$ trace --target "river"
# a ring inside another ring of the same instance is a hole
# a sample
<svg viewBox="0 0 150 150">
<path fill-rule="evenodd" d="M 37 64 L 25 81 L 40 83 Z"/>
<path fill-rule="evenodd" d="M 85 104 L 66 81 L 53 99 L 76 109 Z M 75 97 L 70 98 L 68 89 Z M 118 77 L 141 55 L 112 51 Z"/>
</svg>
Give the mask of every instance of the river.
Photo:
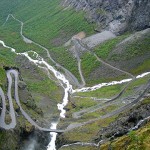
<svg viewBox="0 0 150 150">
<path fill-rule="evenodd" d="M 61 118 L 65 118 L 65 114 L 66 112 L 64 109 L 64 107 L 68 104 L 68 100 L 69 94 L 75 93 L 78 92 L 82 92 L 93 91 L 99 89 L 103 87 L 129 82 L 133 80 L 132 78 L 126 79 L 124 79 L 120 81 L 114 81 L 107 83 L 103 83 L 96 85 L 92 87 L 86 87 L 78 89 L 73 89 L 72 85 L 69 82 L 63 74 L 56 70 L 53 66 L 49 65 L 46 61 L 35 52 L 34 51 L 30 51 L 22 53 L 17 53 L 15 49 L 6 45 L 4 42 L 5 41 L 0 40 L 0 44 L 4 45 L 2 46 L 9 49 L 14 53 L 17 55 L 25 56 L 29 61 L 33 63 L 37 66 L 41 68 L 42 67 L 43 69 L 43 66 L 54 74 L 54 75 L 60 82 L 64 90 L 64 96 L 62 102 L 62 103 L 57 104 L 58 110 L 60 110 L 60 116 Z M 51 140 L 47 148 L 47 150 L 56 150 L 55 146 L 55 142 L 57 135 L 56 131 L 58 122 L 52 122 L 51 125 L 51 131 L 55 131 L 50 133 L 51 137 Z M 14 74 L 16 79 L 15 86 L 15 93 L 18 94 L 17 84 L 18 77 L 14 71 L 8 71 L 7 74 L 7 78 L 9 78 L 9 87 L 8 91 L 12 90 L 11 89 L 11 80 L 9 74 L 12 73 Z M 37 125 L 33 122 L 32 122 L 30 117 L 22 110 L 23 115 L 27 117 L 31 123 L 37 127 Z M 136 78 L 141 78 L 149 74 L 150 74 L 150 72 L 147 72 L 137 76 Z M 16 94 L 16 97 L 14 97 L 18 100 L 16 100 L 20 108 L 21 106 L 19 102 L 19 98 Z M 36 56 L 36 59 L 31 58 L 29 55 L 29 54 L 33 53 L 34 56 Z M 11 99 L 11 95 L 9 93 L 9 99 Z M 3 96 L 5 95 L 1 94 L 1 97 L 5 97 Z M 5 108 L 2 111 L 4 114 Z M 38 127 L 42 129 L 41 130 L 44 128 Z M 1 91 L 0 93 L 4 93 Z M 14 107 L 11 105 L 10 105 L 10 106 Z M 10 101 L 11 103 L 11 100 Z"/>
</svg>

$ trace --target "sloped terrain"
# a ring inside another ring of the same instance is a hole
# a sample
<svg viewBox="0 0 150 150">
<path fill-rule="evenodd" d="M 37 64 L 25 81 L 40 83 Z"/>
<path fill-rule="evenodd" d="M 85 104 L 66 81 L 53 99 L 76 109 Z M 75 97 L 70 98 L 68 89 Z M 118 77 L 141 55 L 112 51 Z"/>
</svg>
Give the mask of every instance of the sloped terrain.
<svg viewBox="0 0 150 150">
<path fill-rule="evenodd" d="M 8 70 L 14 69 L 19 72 L 18 92 L 22 107 L 35 122 L 41 127 L 50 128 L 52 122 L 58 120 L 57 129 L 61 129 L 65 132 L 57 137 L 56 145 L 59 149 L 93 149 L 97 149 L 101 146 L 102 149 L 115 149 L 124 145 L 129 149 L 136 147 L 146 149 L 149 145 L 145 143 L 149 140 L 149 123 L 145 124 L 149 119 L 150 111 L 149 113 L 150 65 L 150 30 L 147 23 L 148 21 L 149 8 L 148 1 L 141 3 L 138 1 L 133 2 L 107 1 L 66 1 L 54 0 L 38 1 L 34 0 L 30 1 L 12 0 L 11 3 L 7 0 L 0 1 L 0 9 L 2 13 L 0 15 L 0 86 L 5 94 L 6 100 L 8 100 L 7 93 L 9 82 L 6 75 Z M 7 150 L 14 149 L 33 149 L 42 150 L 46 149 L 49 142 L 53 137 L 47 132 L 39 131 L 33 124 L 28 122 L 23 116 L 20 109 L 15 101 L 13 85 L 12 92 L 13 104 L 17 118 L 17 124 L 16 128 L 8 131 L 0 128 L 0 144 L 0 148 Z M 123 21 L 119 28 L 125 23 L 127 25 L 120 31 L 113 30 L 108 31 L 108 26 L 115 20 L 120 21 L 126 19 L 127 21 Z M 7 101 L 6 108 L 6 122 L 10 124 L 9 105 Z M 0 113 L 2 113 L 3 107 L 1 97 L 0 100 Z M 106 30 L 96 34 L 95 28 L 100 31 L 102 28 Z M 130 129 L 137 128 L 144 126 L 137 131 L 130 131 Z M 61 113 L 66 111 L 65 118 L 60 117 Z M 133 14 L 145 8 L 140 17 L 139 13 Z M 125 13 L 129 8 L 131 13 L 127 15 Z M 120 10 L 125 10 L 124 14 L 119 14 Z M 101 10 L 97 10 L 96 6 L 101 6 Z M 62 103 L 64 109 L 58 108 Z M 109 11 L 108 7 L 112 7 L 112 12 Z M 94 18 L 99 12 L 99 17 Z M 140 121 L 143 122 L 136 128 Z M 135 30 L 131 32 L 130 27 Z M 66 97 L 67 103 L 63 101 Z M 143 26 L 139 25 L 144 21 Z M 91 14 L 85 18 L 86 14 Z M 136 30 L 142 30 L 138 32 Z"/>
<path fill-rule="evenodd" d="M 86 12 L 86 18 L 91 22 L 96 22 L 98 27 L 94 29 L 100 31 L 106 28 L 115 33 L 121 33 L 127 30 L 141 30 L 149 27 L 149 23 L 150 19 L 149 17 L 150 13 L 150 4 L 149 0 L 142 1 L 138 0 L 121 0 L 123 1 L 117 0 L 110 0 L 112 1 L 106 0 L 93 0 L 95 1 L 87 0 L 65 0 L 63 4 L 64 5 L 70 7 L 68 8 L 72 7 L 77 10 L 77 11 L 82 10 Z"/>
</svg>

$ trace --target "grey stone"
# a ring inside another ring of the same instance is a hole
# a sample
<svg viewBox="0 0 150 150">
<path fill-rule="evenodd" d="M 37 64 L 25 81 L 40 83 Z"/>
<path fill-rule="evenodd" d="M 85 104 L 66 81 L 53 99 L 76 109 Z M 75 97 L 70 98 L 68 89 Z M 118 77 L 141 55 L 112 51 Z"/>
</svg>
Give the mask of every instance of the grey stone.
<svg viewBox="0 0 150 150">
<path fill-rule="evenodd" d="M 76 11 L 82 10 L 86 12 L 85 16 L 87 20 L 91 22 L 95 22 L 99 26 L 95 29 L 97 30 L 108 29 L 114 32 L 115 33 L 119 34 L 125 31 L 130 30 L 142 30 L 147 28 L 150 27 L 150 0 L 101 0 L 65 0 L 63 4 L 63 6 L 70 7 L 72 7 L 76 9 Z M 113 23 L 113 27 L 112 29 L 112 25 Z"/>
</svg>

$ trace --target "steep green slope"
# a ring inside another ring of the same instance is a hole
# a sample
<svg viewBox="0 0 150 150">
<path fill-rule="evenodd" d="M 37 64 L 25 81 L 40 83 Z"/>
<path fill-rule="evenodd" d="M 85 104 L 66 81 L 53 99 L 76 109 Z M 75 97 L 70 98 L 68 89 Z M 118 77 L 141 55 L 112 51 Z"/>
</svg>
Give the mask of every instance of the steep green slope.
<svg viewBox="0 0 150 150">
<path fill-rule="evenodd" d="M 3 26 L 4 23 L 9 13 L 11 13 L 18 19 L 24 23 L 23 34 L 27 37 L 49 49 L 50 52 L 55 56 L 54 58 L 57 62 L 62 64 L 74 74 L 79 79 L 80 79 L 78 71 L 77 64 L 74 60 L 74 58 L 70 56 L 70 54 L 67 50 L 64 55 L 65 62 L 63 58 L 58 55 L 62 54 L 61 49 L 64 43 L 68 40 L 74 35 L 83 30 L 87 35 L 94 33 L 93 28 L 94 24 L 89 24 L 84 18 L 83 12 L 76 12 L 72 9 L 66 9 L 60 5 L 61 1 L 59 0 L 52 1 L 47 0 L 43 2 L 42 0 L 38 1 L 35 0 L 31 1 L 25 1 L 19 0 L 17 1 L 13 0 L 10 4 L 9 0 L 1 1 L 0 9 L 2 12 L 0 16 L 0 25 L 1 39 L 5 41 L 9 45 L 17 49 L 18 52 L 23 51 L 34 50 L 38 52 L 39 54 L 44 55 L 45 51 L 41 49 L 33 44 L 25 44 L 21 38 L 20 33 L 20 24 L 10 17 L 7 23 Z M 75 65 L 70 66 L 66 61 L 68 60 Z M 58 48 L 53 49 L 57 46 Z"/>
<path fill-rule="evenodd" d="M 135 33 L 129 33 L 118 36 L 115 38 L 104 42 L 90 50 L 94 53 L 101 59 L 111 65 L 128 72 L 134 75 L 136 75 L 140 74 L 144 72 L 148 72 L 150 69 L 149 63 L 150 61 L 150 52 L 149 54 L 150 48 L 150 30 L 148 29 L 143 31 Z M 114 80 L 120 80 L 124 78 L 129 78 L 129 77 L 117 70 L 115 70 L 110 67 L 109 67 L 102 63 L 97 62 L 96 58 L 95 56 L 95 60 L 90 59 L 93 58 L 92 53 L 87 52 L 90 54 L 83 54 L 81 58 L 82 58 L 82 66 L 83 72 L 87 85 L 93 85 L 97 83 L 106 82 Z"/>
<path fill-rule="evenodd" d="M 41 0 L 11 0 L 1 0 L 0 5 L 0 40 L 4 40 L 6 44 L 16 49 L 17 52 L 23 52 L 33 50 L 40 54 L 46 61 L 53 65 L 54 65 L 49 59 L 45 50 L 33 43 L 29 44 L 24 42 L 20 34 L 20 30 L 21 24 L 11 17 L 5 23 L 5 21 L 9 14 L 13 14 L 18 19 L 24 23 L 23 32 L 24 35 L 35 42 L 40 44 L 48 49 L 53 59 L 71 72 L 80 82 L 80 77 L 78 69 L 78 62 L 68 47 L 64 47 L 64 45 L 71 37 L 79 32 L 84 31 L 88 36 L 95 33 L 94 28 L 95 24 L 88 23 L 84 17 L 84 12 L 81 11 L 77 12 L 72 9 L 66 9 L 60 4 L 62 0 L 45 0 L 44 2 Z M 103 64 L 92 54 L 94 53 L 103 60 L 113 65 L 136 75 L 150 70 L 149 52 L 150 44 L 149 32 L 140 37 L 126 43 L 124 41 L 132 33 L 122 35 L 101 44 L 95 48 L 86 51 L 81 54 L 81 69 L 86 82 L 86 86 L 91 86 L 103 82 L 108 82 L 114 80 L 121 80 L 130 76 L 122 74 Z M 49 79 L 46 71 L 38 68 L 33 64 L 28 61 L 25 57 L 17 56 L 8 49 L 3 48 L 0 44 L 0 84 L 6 93 L 7 87 L 6 88 L 7 81 L 4 67 L 18 67 L 23 80 L 27 85 L 30 97 L 24 96 L 20 93 L 22 105 L 29 115 L 42 122 L 48 121 L 48 127 L 50 122 L 58 116 L 57 103 L 61 102 L 63 94 L 63 89 L 59 87 L 59 83 L 55 82 L 56 78 L 51 74 L 52 80 Z M 150 77 L 146 76 L 145 78 L 136 80 L 128 87 L 123 95 L 113 103 L 103 108 L 91 111 L 86 114 L 81 114 L 81 118 L 77 119 L 71 117 L 73 113 L 98 105 L 99 106 L 104 104 L 106 98 L 112 98 L 118 94 L 125 86 L 125 84 L 112 86 L 99 89 L 91 92 L 79 93 L 75 93 L 69 97 L 70 102 L 67 108 L 67 117 L 64 121 L 62 119 L 59 127 L 63 128 L 72 123 L 82 123 L 94 118 L 95 119 L 112 111 L 124 105 L 124 101 L 125 99 L 129 100 L 141 93 L 145 84 L 146 84 Z M 66 139 L 61 139 L 64 143 L 80 141 L 83 142 L 91 142 L 100 129 L 101 128 L 107 126 L 117 118 L 117 116 L 105 119 L 101 119 L 66 133 L 62 137 Z M 19 123 L 17 127 L 17 130 L 28 127 L 32 127 L 19 113 L 20 117 L 18 117 Z M 0 132 L 0 138 L 5 139 L 0 142 L 0 147 L 8 137 L 7 132 Z M 15 137 L 14 144 L 12 149 L 15 149 L 16 143 L 19 136 Z M 6 149 L 7 142 L 2 149 Z M 85 149 L 90 149 L 90 147 L 82 148 Z M 125 44 L 121 45 L 122 41 Z M 61 71 L 64 73 L 64 70 L 58 70 Z M 39 107 L 43 110 L 42 113 Z M 81 147 L 76 149 L 82 149 Z"/>
<path fill-rule="evenodd" d="M 25 23 L 25 25 L 24 32 L 26 36 L 36 41 L 49 48 L 51 48 L 53 44 L 51 39 L 59 38 L 62 40 L 61 44 L 73 35 L 81 31 L 85 31 L 88 35 L 89 34 L 93 33 L 93 27 L 89 24 L 86 21 L 83 16 L 83 12 L 78 12 L 78 13 L 71 9 L 70 10 L 66 10 L 61 6 L 60 5 L 60 0 L 51 1 L 47 0 L 43 2 L 42 0 L 38 1 L 35 0 L 31 1 L 24 1 L 20 0 L 16 1 L 15 0 L 11 1 L 11 3 L 7 0 L 6 1 L 2 0 L 1 4 L 0 9 L 3 12 L 0 19 L 1 21 L 1 26 L 5 21 L 5 20 L 10 13 L 17 17 L 20 20 Z"/>
<path fill-rule="evenodd" d="M 16 56 L 16 55 L 12 53 L 7 49 L 6 49 L 1 46 L 0 47 L 0 86 L 6 87 L 5 86 L 6 82 L 7 84 L 6 79 L 6 75 L 5 71 L 3 67 L 6 66 L 15 66 L 15 64 L 14 60 Z"/>
</svg>

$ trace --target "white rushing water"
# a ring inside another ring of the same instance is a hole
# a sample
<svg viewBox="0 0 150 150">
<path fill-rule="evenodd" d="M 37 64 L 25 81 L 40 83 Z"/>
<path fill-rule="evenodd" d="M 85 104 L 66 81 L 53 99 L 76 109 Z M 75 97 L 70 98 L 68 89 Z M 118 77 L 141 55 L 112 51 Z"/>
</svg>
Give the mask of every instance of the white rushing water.
<svg viewBox="0 0 150 150">
<path fill-rule="evenodd" d="M 46 62 L 43 58 L 39 56 L 36 52 L 32 51 L 21 53 L 17 53 L 15 49 L 11 47 L 7 46 L 6 45 L 3 41 L 0 40 L 0 44 L 4 45 L 3 46 L 3 47 L 11 49 L 11 51 L 18 55 L 21 55 L 26 57 L 31 62 L 32 62 L 39 67 L 43 66 L 42 67 L 42 69 L 44 64 L 44 67 L 53 72 L 54 76 L 62 83 L 62 87 L 64 88 L 64 94 L 63 101 L 62 103 L 57 105 L 58 106 L 58 110 L 60 110 L 60 117 L 65 118 L 65 116 L 66 110 L 65 112 L 64 108 L 67 104 L 68 103 L 68 99 L 69 93 L 73 92 L 72 91 L 72 86 L 69 82 L 65 77 L 64 75 L 54 69 L 54 67 L 53 67 Z M 48 150 L 53 150 L 57 149 L 55 147 L 55 142 L 57 134 L 53 132 L 50 133 L 51 137 L 51 141 L 49 145 L 48 146 Z M 53 123 L 52 122 L 51 129 L 56 129 L 58 122 L 56 123 L 57 122 Z M 32 52 L 34 56 L 35 58 L 36 56 L 36 60 L 31 58 L 28 53 L 30 52 L 30 53 Z"/>
<path fill-rule="evenodd" d="M 60 117 L 65 118 L 65 116 L 66 110 L 65 112 L 64 107 L 68 104 L 68 100 L 69 94 L 70 92 L 70 94 L 78 92 L 84 92 L 93 91 L 99 89 L 103 87 L 120 84 L 132 81 L 133 80 L 132 78 L 126 79 L 124 79 L 120 81 L 114 81 L 107 83 L 103 83 L 96 85 L 92 87 L 86 87 L 79 89 L 77 89 L 73 90 L 72 86 L 63 74 L 62 75 L 59 71 L 55 70 L 55 68 L 50 65 L 41 57 L 35 52 L 34 51 L 30 51 L 22 53 L 17 53 L 15 49 L 6 45 L 3 41 L 0 40 L 0 44 L 1 44 L 6 48 L 11 49 L 11 51 L 18 55 L 20 55 L 25 56 L 28 60 L 36 65 L 41 68 L 44 68 L 52 72 L 57 79 L 59 80 L 61 84 L 64 89 L 64 96 L 62 102 L 62 103 L 57 105 L 58 109 L 59 111 L 60 109 Z M 47 150 L 56 150 L 55 145 L 55 144 L 57 133 L 52 132 L 50 133 L 51 137 L 51 140 L 47 148 Z M 138 79 L 150 74 L 150 72 L 147 72 L 137 76 L 136 78 Z M 51 129 L 56 129 L 57 127 L 58 122 L 53 122 L 51 125 Z M 32 53 L 33 53 L 35 59 L 32 58 L 28 55 Z"/>
<path fill-rule="evenodd" d="M 51 139 L 51 140 L 48 146 L 47 145 L 47 150 L 56 150 L 56 146 L 55 143 L 57 135 L 57 133 L 53 132 L 50 133 Z M 54 121 L 51 125 L 51 129 L 57 129 L 57 124 L 59 123 L 54 123 Z"/>
</svg>

